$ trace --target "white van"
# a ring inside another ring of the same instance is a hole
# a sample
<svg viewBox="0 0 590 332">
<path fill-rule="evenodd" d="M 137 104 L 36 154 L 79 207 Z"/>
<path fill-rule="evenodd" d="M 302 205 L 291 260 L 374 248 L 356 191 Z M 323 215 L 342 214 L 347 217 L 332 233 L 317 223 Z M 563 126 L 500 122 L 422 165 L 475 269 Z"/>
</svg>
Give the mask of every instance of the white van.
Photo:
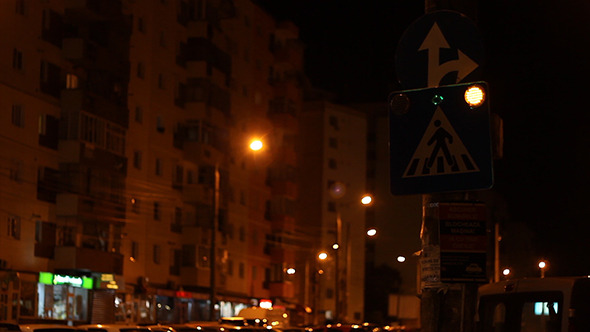
<svg viewBox="0 0 590 332">
<path fill-rule="evenodd" d="M 538 278 L 511 280 L 480 286 L 478 293 L 478 304 L 476 318 L 476 332 L 562 332 L 573 331 L 590 331 L 590 277 L 556 277 L 554 278 Z"/>
</svg>

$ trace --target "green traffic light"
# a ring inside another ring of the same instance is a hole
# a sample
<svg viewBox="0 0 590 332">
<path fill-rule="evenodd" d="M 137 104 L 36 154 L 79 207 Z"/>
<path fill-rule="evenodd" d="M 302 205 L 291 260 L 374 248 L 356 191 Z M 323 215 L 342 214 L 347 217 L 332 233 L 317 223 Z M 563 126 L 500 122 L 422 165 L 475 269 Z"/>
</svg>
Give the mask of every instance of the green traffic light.
<svg viewBox="0 0 590 332">
<path fill-rule="evenodd" d="M 433 99 L 432 97 L 432 102 L 434 105 L 438 105 L 441 104 L 444 98 L 442 96 L 438 95 L 434 95 Z"/>
</svg>

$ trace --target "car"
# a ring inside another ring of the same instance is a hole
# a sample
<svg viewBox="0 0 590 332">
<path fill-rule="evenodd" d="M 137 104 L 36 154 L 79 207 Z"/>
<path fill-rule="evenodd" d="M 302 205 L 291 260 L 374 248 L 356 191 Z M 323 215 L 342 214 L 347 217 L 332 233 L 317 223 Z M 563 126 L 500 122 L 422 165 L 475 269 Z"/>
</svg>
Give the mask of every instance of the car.
<svg viewBox="0 0 590 332">
<path fill-rule="evenodd" d="M 20 328 L 18 324 L 0 322 L 0 331 L 6 331 L 11 332 L 15 331 L 20 332 Z"/>
<path fill-rule="evenodd" d="M 88 332 L 152 332 L 148 327 L 135 325 L 119 324 L 83 324 L 76 327 Z"/>
<path fill-rule="evenodd" d="M 46 324 L 40 323 L 38 324 L 19 324 L 19 328 L 21 332 L 80 332 L 80 329 L 76 327 L 60 324 Z"/>
</svg>

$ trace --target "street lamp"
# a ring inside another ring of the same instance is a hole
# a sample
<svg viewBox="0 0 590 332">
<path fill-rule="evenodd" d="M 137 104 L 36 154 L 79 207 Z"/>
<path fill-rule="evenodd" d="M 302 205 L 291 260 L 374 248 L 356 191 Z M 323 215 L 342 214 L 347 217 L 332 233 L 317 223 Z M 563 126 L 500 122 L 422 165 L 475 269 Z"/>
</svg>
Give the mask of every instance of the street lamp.
<svg viewBox="0 0 590 332">
<path fill-rule="evenodd" d="M 216 241 L 216 234 L 219 227 L 220 178 L 219 162 L 216 161 L 214 171 L 214 184 L 213 207 L 213 215 L 211 227 L 210 241 L 211 245 L 210 250 L 210 303 L 209 320 L 214 321 L 215 319 L 216 289 L 217 288 L 216 281 L 216 252 L 217 248 Z M 259 139 L 254 139 L 250 141 L 249 146 L 250 150 L 255 151 L 260 151 L 263 147 L 263 142 Z"/>
<path fill-rule="evenodd" d="M 340 272 L 340 255 L 339 250 L 343 242 L 342 235 L 342 220 L 340 211 L 337 207 L 336 212 L 337 229 L 336 230 L 336 241 L 332 247 L 335 251 L 335 283 L 334 298 L 335 302 L 334 311 L 334 318 L 336 322 L 340 322 L 341 318 L 342 312 L 348 310 L 348 295 L 349 297 L 348 286 L 349 270 L 352 264 L 351 262 L 350 229 L 350 223 L 346 222 L 346 235 L 344 240 L 345 260 L 344 272 L 343 275 L 345 279 L 344 283 L 342 283 L 342 276 Z M 341 198 L 346 192 L 346 188 L 341 182 L 337 182 L 332 186 L 330 194 L 331 194 L 333 198 Z M 361 206 L 370 206 L 374 200 L 370 194 L 364 194 L 360 199 Z M 376 235 L 376 230 L 374 229 L 367 232 L 368 237 Z M 341 292 L 343 292 L 344 298 L 341 300 Z M 341 202 L 340 206 L 345 206 Z"/>
<path fill-rule="evenodd" d="M 545 276 L 545 272 L 548 267 L 548 262 L 545 260 L 543 259 L 538 262 L 538 266 L 540 270 L 541 274 L 541 278 L 544 278 Z"/>
</svg>

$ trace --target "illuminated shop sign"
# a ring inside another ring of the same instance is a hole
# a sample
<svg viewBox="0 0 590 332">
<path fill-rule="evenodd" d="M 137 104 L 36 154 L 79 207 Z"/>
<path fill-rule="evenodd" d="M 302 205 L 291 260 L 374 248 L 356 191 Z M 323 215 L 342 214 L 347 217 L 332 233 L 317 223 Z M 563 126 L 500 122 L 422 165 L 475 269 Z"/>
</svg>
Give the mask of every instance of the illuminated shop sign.
<svg viewBox="0 0 590 332">
<path fill-rule="evenodd" d="M 117 283 L 113 274 L 101 274 L 100 277 L 100 284 L 98 288 L 117 289 L 119 289 L 119 285 Z"/>
<path fill-rule="evenodd" d="M 93 278 L 64 275 L 55 274 L 47 272 L 39 272 L 39 282 L 43 284 L 56 285 L 70 285 L 74 287 L 79 287 L 89 289 L 93 289 Z"/>
</svg>

